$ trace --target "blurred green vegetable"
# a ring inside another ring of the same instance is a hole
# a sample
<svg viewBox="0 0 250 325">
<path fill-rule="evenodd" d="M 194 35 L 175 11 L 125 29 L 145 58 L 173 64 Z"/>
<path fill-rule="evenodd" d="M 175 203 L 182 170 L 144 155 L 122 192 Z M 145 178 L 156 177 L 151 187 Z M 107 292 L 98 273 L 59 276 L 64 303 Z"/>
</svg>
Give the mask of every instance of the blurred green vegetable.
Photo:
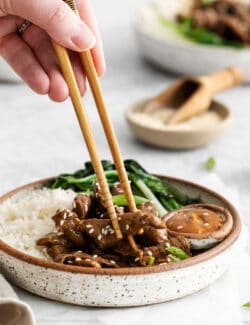
<svg viewBox="0 0 250 325">
<path fill-rule="evenodd" d="M 212 157 L 209 157 L 205 164 L 205 168 L 209 171 L 211 171 L 215 168 L 216 164 L 216 162 L 215 158 L 211 156 Z"/>
<path fill-rule="evenodd" d="M 230 41 L 213 32 L 212 32 L 207 29 L 203 28 L 199 28 L 194 26 L 192 18 L 186 18 L 182 20 L 184 21 L 178 22 L 174 22 L 169 20 L 162 16 L 161 15 L 160 20 L 162 25 L 173 30 L 179 34 L 185 37 L 194 42 L 203 44 L 212 45 L 223 46 L 227 46 L 239 48 L 243 48 L 245 46 L 244 45 L 238 42 Z"/>
</svg>

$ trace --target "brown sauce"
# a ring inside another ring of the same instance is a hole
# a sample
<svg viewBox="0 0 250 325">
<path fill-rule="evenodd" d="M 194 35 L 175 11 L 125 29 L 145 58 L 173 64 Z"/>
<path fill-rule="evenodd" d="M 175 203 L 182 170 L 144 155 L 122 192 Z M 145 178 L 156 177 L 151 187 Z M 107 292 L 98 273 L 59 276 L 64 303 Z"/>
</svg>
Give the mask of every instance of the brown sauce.
<svg viewBox="0 0 250 325">
<path fill-rule="evenodd" d="M 220 214 L 208 209 L 199 208 L 195 209 L 193 208 L 189 210 L 182 210 L 178 212 L 171 218 L 167 222 L 167 228 L 170 230 L 181 233 L 204 234 L 209 234 L 217 230 L 222 226 L 224 222 L 224 218 L 222 214 Z"/>
</svg>

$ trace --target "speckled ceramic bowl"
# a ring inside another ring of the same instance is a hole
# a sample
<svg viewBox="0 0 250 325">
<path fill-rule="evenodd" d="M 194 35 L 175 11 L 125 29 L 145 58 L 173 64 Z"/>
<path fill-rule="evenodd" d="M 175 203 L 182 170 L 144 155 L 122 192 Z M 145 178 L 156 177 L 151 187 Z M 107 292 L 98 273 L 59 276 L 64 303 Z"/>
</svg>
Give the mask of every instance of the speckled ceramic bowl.
<svg viewBox="0 0 250 325">
<path fill-rule="evenodd" d="M 222 206 L 230 211 L 234 220 L 234 226 L 230 235 L 223 241 L 215 247 L 199 255 L 183 261 L 159 266 L 112 269 L 103 269 L 83 268 L 75 266 L 63 265 L 30 256 L 19 251 L 0 240 L 0 267 L 5 276 L 14 284 L 40 296 L 59 301 L 87 306 L 103 306 L 107 307 L 134 306 L 158 303 L 182 297 L 198 291 L 207 286 L 221 276 L 227 268 L 231 259 L 235 242 L 239 236 L 241 225 L 239 214 L 230 202 L 218 194 L 208 189 L 187 181 L 166 177 L 184 193 L 192 197 L 199 197 L 205 202 Z M 47 180 L 43 180 L 16 189 L 0 198 L 0 204 L 17 193 L 30 188 L 42 186 Z"/>
<path fill-rule="evenodd" d="M 149 61 L 162 68 L 168 71 L 183 75 L 203 75 L 231 66 L 238 66 L 242 68 L 248 81 L 250 77 L 250 66 L 248 60 L 250 53 L 250 47 L 242 48 L 237 48 L 221 46 L 214 46 L 196 43 L 192 42 L 178 34 L 170 28 L 163 27 L 154 10 L 154 2 L 159 2 L 159 0 L 145 5 L 138 11 L 135 22 L 135 31 L 136 41 L 141 55 Z M 169 1 L 165 0 L 164 3 L 166 13 L 172 11 L 171 7 L 175 1 Z M 179 11 L 171 13 L 174 17 Z"/>
</svg>

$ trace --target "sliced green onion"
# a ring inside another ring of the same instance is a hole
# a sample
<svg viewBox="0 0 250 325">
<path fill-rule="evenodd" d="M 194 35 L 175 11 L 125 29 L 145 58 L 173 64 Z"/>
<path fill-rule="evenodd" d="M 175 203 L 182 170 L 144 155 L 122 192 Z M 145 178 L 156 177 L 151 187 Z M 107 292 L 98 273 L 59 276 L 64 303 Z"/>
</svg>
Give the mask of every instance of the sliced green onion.
<svg viewBox="0 0 250 325">
<path fill-rule="evenodd" d="M 183 260 L 188 258 L 191 257 L 187 254 L 180 248 L 173 246 L 169 247 L 166 247 L 166 251 L 170 253 L 174 256 L 176 256 L 174 257 L 179 259 L 177 260 Z M 170 256 L 169 256 L 170 258 L 172 257 Z"/>
<path fill-rule="evenodd" d="M 211 156 L 212 157 L 209 157 L 205 164 L 205 168 L 209 171 L 211 171 L 215 168 L 216 164 L 216 162 L 215 158 Z"/>
<path fill-rule="evenodd" d="M 250 308 L 250 301 L 242 305 L 242 307 Z"/>
<path fill-rule="evenodd" d="M 171 254 L 169 254 L 168 256 L 173 262 L 177 262 L 182 260 L 181 259 Z"/>
<path fill-rule="evenodd" d="M 115 205 L 120 206 L 128 206 L 128 203 L 126 198 L 124 194 L 120 194 L 118 195 L 112 196 L 112 200 Z M 136 205 L 140 205 L 145 203 L 149 201 L 149 200 L 143 197 L 138 196 L 134 195 L 133 194 L 134 201 Z"/>
<path fill-rule="evenodd" d="M 153 266 L 155 262 L 155 257 L 153 256 L 151 256 L 149 261 L 148 266 Z"/>
</svg>

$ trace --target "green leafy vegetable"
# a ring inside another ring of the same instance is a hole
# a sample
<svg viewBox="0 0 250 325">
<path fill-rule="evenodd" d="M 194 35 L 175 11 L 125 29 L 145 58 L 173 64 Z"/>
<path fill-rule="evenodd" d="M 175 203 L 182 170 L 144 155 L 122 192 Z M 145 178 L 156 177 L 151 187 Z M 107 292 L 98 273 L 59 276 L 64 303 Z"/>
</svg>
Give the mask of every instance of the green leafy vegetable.
<svg viewBox="0 0 250 325">
<path fill-rule="evenodd" d="M 205 168 L 209 171 L 211 171 L 215 168 L 216 164 L 216 161 L 214 157 L 209 157 L 205 164 Z"/>
<path fill-rule="evenodd" d="M 187 254 L 181 249 L 177 247 L 173 246 L 169 247 L 166 247 L 166 251 L 170 253 L 169 257 L 174 260 L 177 261 L 183 260 L 188 258 L 191 257 Z"/>
<path fill-rule="evenodd" d="M 142 204 L 149 201 L 154 205 L 155 209 L 160 217 L 164 216 L 169 211 L 180 208 L 184 205 L 201 202 L 200 200 L 188 198 L 169 182 L 165 180 L 150 174 L 139 164 L 134 160 L 125 160 L 124 163 L 131 185 L 136 204 Z M 79 193 L 93 193 L 93 185 L 96 180 L 96 176 L 91 162 L 86 162 L 83 169 L 71 174 L 64 174 L 59 176 L 51 183 L 47 186 L 53 189 L 59 188 L 66 189 L 71 189 Z M 111 190 L 119 180 L 118 174 L 112 161 L 104 160 L 103 159 L 102 164 L 106 178 L 108 183 Z M 119 205 L 126 206 L 127 202 L 124 195 L 113 196 L 114 204 Z"/>
<path fill-rule="evenodd" d="M 238 48 L 242 48 L 245 46 L 241 43 L 237 42 L 228 40 L 213 32 L 212 32 L 207 29 L 203 28 L 199 28 L 194 26 L 192 18 L 186 18 L 182 20 L 184 21 L 178 22 L 174 22 L 169 20 L 164 17 L 160 17 L 161 24 L 165 27 L 172 29 L 172 30 L 194 42 L 204 44 L 210 45 L 225 46 L 229 46 Z"/>
<path fill-rule="evenodd" d="M 242 307 L 250 308 L 250 302 L 248 302 L 244 304 L 243 303 Z"/>
<path fill-rule="evenodd" d="M 118 195 L 112 196 L 112 200 L 115 205 L 120 206 L 128 206 L 127 200 L 124 194 L 120 194 Z M 133 195 L 134 199 L 136 205 L 140 205 L 145 203 L 149 200 L 143 197 Z"/>
<path fill-rule="evenodd" d="M 155 262 L 155 257 L 153 256 L 151 256 L 149 261 L 148 266 L 153 266 Z"/>
</svg>

